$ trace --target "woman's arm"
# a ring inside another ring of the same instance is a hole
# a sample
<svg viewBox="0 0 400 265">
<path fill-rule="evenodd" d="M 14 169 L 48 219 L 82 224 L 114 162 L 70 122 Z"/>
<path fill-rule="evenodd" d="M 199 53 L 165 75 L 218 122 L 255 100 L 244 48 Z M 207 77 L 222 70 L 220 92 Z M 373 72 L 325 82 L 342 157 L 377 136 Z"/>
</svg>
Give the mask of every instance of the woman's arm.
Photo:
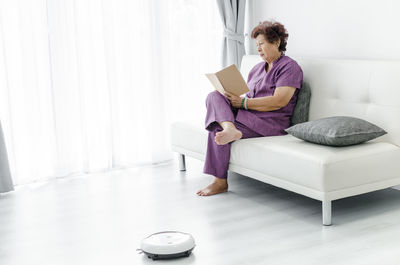
<svg viewBox="0 0 400 265">
<path fill-rule="evenodd" d="M 274 96 L 270 96 L 255 98 L 251 98 L 247 99 L 247 109 L 259 111 L 271 111 L 279 109 L 287 105 L 292 97 L 296 89 L 295 87 L 285 86 L 275 88 Z M 241 106 L 241 102 L 242 98 L 232 94 L 226 91 L 225 95 L 231 103 L 233 107 L 240 108 Z"/>
<path fill-rule="evenodd" d="M 281 86 L 283 87 L 278 87 L 276 88 L 273 96 L 269 96 L 256 98 L 249 98 L 247 101 L 247 108 L 252 110 L 261 111 L 271 111 L 279 109 L 286 106 L 289 102 L 294 94 L 296 89 L 295 87 L 285 86 Z"/>
</svg>

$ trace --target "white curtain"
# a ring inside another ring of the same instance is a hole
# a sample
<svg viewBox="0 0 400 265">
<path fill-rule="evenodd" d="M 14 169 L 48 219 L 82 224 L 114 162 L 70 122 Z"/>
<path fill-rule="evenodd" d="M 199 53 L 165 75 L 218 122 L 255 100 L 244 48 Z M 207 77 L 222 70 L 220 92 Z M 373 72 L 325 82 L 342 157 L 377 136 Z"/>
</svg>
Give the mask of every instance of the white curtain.
<svg viewBox="0 0 400 265">
<path fill-rule="evenodd" d="M 222 66 L 224 67 L 228 66 L 232 64 L 236 64 L 239 69 L 240 67 L 242 58 L 245 53 L 245 48 L 244 43 L 245 39 L 244 32 L 245 16 L 246 0 L 217 0 L 218 7 L 220 12 L 221 19 L 224 26 L 224 34 L 222 46 Z"/>
<path fill-rule="evenodd" d="M 0 0 L 0 119 L 2 123 L 14 183 L 19 184 L 68 175 L 102 171 L 169 160 L 173 157 L 169 147 L 169 123 L 178 119 L 192 119 L 203 115 L 205 97 L 211 88 L 203 73 L 218 70 L 220 54 L 220 38 L 222 30 L 216 0 Z"/>
</svg>

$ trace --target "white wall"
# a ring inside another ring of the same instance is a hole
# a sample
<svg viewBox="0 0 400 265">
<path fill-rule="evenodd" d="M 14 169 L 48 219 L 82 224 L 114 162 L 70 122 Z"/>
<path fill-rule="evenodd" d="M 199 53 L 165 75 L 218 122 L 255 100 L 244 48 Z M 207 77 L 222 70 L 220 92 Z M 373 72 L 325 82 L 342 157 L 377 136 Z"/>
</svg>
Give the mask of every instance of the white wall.
<svg viewBox="0 0 400 265">
<path fill-rule="evenodd" d="M 289 33 L 288 45 L 286 54 L 290 56 L 299 57 L 348 58 L 353 59 L 400 59 L 400 1 L 389 0 L 264 0 L 247 0 L 249 2 L 248 32 L 261 21 L 273 19 L 285 25 Z M 246 49 L 252 54 L 256 54 L 254 41 L 250 41 L 251 46 Z"/>
</svg>

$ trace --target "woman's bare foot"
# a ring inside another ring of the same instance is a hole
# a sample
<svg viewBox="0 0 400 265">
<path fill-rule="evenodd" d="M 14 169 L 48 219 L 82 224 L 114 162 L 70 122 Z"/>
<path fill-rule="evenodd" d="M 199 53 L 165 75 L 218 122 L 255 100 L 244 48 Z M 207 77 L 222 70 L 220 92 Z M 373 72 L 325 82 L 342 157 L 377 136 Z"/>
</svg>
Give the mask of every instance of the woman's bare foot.
<svg viewBox="0 0 400 265">
<path fill-rule="evenodd" d="M 215 178 L 213 182 L 213 183 L 202 189 L 197 192 L 197 195 L 202 196 L 208 196 L 217 194 L 225 192 L 227 192 L 228 188 L 228 186 L 227 179 L 225 179 Z"/>
<path fill-rule="evenodd" d="M 233 126 L 229 126 L 225 128 L 221 132 L 217 132 L 215 138 L 215 142 L 219 145 L 224 145 L 236 140 L 238 140 L 242 138 L 242 132 L 237 129 Z"/>
</svg>

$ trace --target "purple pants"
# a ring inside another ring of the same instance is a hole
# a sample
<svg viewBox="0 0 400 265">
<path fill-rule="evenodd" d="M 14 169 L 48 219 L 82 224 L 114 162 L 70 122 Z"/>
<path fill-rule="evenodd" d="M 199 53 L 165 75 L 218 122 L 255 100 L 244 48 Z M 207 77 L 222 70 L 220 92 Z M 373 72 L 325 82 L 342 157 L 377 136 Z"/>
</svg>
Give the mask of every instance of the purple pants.
<svg viewBox="0 0 400 265">
<path fill-rule="evenodd" d="M 218 92 L 214 91 L 209 94 L 206 101 L 207 112 L 205 122 L 205 128 L 209 131 L 207 147 L 206 158 L 203 172 L 214 176 L 218 178 L 226 179 L 230 157 L 230 151 L 231 143 L 224 145 L 217 145 L 214 139 L 217 132 L 222 131 L 222 128 L 218 122 L 229 121 L 234 123 L 235 127 L 242 132 L 242 139 L 244 138 L 261 137 L 262 135 L 252 130 L 235 119 L 238 110 L 232 107 L 228 99 Z"/>
</svg>

